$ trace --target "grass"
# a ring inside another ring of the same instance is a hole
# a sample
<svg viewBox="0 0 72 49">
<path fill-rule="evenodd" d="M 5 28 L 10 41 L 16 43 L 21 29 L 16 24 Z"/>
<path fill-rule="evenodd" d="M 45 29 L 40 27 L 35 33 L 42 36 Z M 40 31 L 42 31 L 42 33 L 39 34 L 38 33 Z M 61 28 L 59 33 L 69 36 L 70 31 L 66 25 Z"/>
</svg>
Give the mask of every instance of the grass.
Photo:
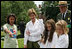
<svg viewBox="0 0 72 49">
<path fill-rule="evenodd" d="M 5 42 L 1 40 L 1 48 L 3 48 L 4 43 Z"/>
<path fill-rule="evenodd" d="M 24 48 L 24 38 L 20 38 L 16 39 L 18 40 L 18 47 L 20 48 Z M 1 40 L 1 48 L 3 48 L 4 42 L 5 41 Z M 5 32 L 1 31 L 1 37 L 4 37 L 4 33 Z M 19 30 L 17 35 L 20 35 L 20 31 Z"/>
<path fill-rule="evenodd" d="M 19 40 L 18 38 L 18 44 L 19 48 L 24 48 L 24 38 L 20 38 Z"/>
</svg>

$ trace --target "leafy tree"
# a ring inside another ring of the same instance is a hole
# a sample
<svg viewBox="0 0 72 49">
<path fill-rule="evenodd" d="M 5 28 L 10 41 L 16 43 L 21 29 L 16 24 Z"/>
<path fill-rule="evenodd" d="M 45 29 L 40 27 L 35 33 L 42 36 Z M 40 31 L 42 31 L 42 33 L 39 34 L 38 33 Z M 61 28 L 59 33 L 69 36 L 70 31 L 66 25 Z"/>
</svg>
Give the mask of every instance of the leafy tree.
<svg viewBox="0 0 72 49">
<path fill-rule="evenodd" d="M 28 11 L 30 8 L 34 8 L 36 11 L 37 12 L 36 8 L 37 10 L 37 8 L 33 1 L 1 1 L 1 25 L 4 25 L 6 22 L 7 15 L 11 14 L 9 13 L 14 13 L 16 16 L 17 20 L 17 24 L 19 24 L 20 20 L 23 19 L 26 24 L 29 20 L 30 20 L 28 15 Z"/>
</svg>

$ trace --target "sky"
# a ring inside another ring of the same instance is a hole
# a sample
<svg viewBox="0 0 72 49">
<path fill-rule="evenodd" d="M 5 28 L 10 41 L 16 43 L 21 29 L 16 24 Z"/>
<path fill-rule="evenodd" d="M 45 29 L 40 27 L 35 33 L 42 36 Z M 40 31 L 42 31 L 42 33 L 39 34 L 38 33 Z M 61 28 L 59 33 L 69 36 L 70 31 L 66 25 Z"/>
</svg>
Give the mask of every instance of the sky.
<svg viewBox="0 0 72 49">
<path fill-rule="evenodd" d="M 34 2 L 37 6 L 37 7 L 42 4 L 43 1 L 34 1 Z"/>
</svg>

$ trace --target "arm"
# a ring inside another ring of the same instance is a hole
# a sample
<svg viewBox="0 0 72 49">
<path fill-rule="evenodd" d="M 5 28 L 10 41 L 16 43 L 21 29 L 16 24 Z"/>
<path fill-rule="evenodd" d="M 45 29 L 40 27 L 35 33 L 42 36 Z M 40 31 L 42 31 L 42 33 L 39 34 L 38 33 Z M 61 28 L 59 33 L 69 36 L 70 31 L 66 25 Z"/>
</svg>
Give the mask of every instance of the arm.
<svg viewBox="0 0 72 49">
<path fill-rule="evenodd" d="M 27 45 L 28 35 L 26 33 L 27 29 L 28 31 L 27 24 L 25 29 L 24 36 L 24 45 Z"/>
<path fill-rule="evenodd" d="M 42 30 L 38 29 L 39 30 L 34 33 L 30 33 L 30 36 L 36 36 L 41 35 L 42 31 L 41 33 Z"/>
<path fill-rule="evenodd" d="M 17 35 L 17 27 L 16 24 L 14 28 L 16 29 L 12 30 L 15 32 L 13 33 Z"/>
<path fill-rule="evenodd" d="M 11 30 L 10 32 L 5 24 L 3 27 L 4 31 L 10 35 L 12 37 L 13 37 L 12 32 L 11 34 Z"/>
</svg>

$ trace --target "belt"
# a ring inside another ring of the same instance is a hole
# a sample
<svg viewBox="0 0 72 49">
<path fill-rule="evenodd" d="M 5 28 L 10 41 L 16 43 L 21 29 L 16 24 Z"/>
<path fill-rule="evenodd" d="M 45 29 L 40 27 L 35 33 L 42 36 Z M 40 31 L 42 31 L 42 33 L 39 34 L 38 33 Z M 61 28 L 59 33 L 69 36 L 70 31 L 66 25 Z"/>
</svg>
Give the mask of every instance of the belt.
<svg viewBox="0 0 72 49">
<path fill-rule="evenodd" d="M 35 43 L 40 41 L 41 40 L 35 41 L 36 42 L 30 41 L 28 39 L 28 43 L 29 42 Z"/>
</svg>

